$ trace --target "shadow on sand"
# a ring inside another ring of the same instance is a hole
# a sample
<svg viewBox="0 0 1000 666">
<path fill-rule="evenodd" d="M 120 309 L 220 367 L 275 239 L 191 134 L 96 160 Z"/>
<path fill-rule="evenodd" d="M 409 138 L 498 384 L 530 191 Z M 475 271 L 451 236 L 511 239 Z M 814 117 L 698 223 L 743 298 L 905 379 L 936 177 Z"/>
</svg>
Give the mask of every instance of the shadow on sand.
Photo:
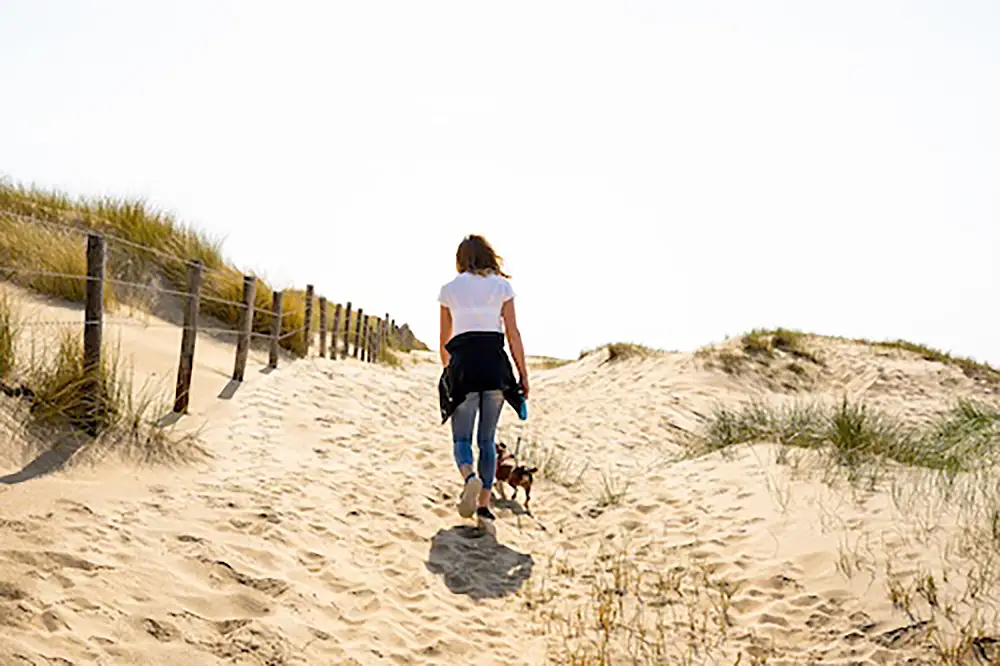
<svg viewBox="0 0 1000 666">
<path fill-rule="evenodd" d="M 39 454 L 29 463 L 17 472 L 0 477 L 0 484 L 9 485 L 19 484 L 54 472 L 64 467 L 69 461 L 84 445 L 83 437 L 61 439 L 55 445 Z"/>
<path fill-rule="evenodd" d="M 472 526 L 456 526 L 439 532 L 434 536 L 426 566 L 432 573 L 443 576 L 445 584 L 453 593 L 466 595 L 476 600 L 504 597 L 515 593 L 531 575 L 534 563 L 530 555 L 518 552 L 504 545 Z"/>
</svg>

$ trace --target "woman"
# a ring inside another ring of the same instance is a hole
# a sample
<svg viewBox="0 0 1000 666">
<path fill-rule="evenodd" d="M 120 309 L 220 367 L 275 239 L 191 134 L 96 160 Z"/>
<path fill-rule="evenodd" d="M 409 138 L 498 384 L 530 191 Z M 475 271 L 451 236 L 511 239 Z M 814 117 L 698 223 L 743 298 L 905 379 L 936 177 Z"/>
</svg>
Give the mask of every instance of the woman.
<svg viewBox="0 0 1000 666">
<path fill-rule="evenodd" d="M 440 289 L 440 355 L 444 369 L 439 386 L 443 422 L 451 418 L 454 457 L 464 483 L 458 506 L 459 515 L 467 519 L 475 513 L 481 527 L 493 533 L 493 517 L 489 505 L 496 469 L 495 432 L 505 400 L 525 418 L 524 403 L 528 396 L 529 384 L 522 343 L 516 320 L 513 290 L 502 268 L 502 260 L 483 236 L 469 235 L 461 242 L 456 253 L 457 276 Z M 473 428 L 478 412 L 478 475 L 473 466 Z M 504 349 L 505 332 L 521 381 L 515 381 L 508 357 Z"/>
</svg>

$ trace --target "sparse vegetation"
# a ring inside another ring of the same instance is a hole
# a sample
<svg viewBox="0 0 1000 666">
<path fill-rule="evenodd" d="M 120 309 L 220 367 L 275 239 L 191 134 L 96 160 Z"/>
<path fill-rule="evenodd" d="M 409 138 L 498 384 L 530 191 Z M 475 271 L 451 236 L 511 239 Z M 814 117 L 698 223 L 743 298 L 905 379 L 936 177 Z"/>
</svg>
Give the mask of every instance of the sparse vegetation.
<svg viewBox="0 0 1000 666">
<path fill-rule="evenodd" d="M 657 351 L 642 344 L 618 342 L 620 343 L 611 343 L 595 349 L 582 351 L 579 356 L 580 360 L 603 349 L 607 349 L 607 358 L 605 362 L 612 363 L 634 358 L 645 358 L 655 355 Z"/>
<path fill-rule="evenodd" d="M 403 365 L 402 361 L 397 354 L 392 348 L 385 346 L 380 350 L 379 357 L 379 362 L 394 368 L 399 368 Z"/>
<path fill-rule="evenodd" d="M 40 439 L 50 447 L 52 441 L 73 443 L 74 448 L 89 447 L 92 452 L 108 453 L 112 450 L 141 462 L 182 460 L 196 450 L 194 434 L 178 438 L 155 422 L 170 410 L 165 394 L 148 386 L 136 386 L 131 371 L 121 365 L 120 349 L 106 345 L 99 374 L 100 398 L 95 404 L 87 391 L 91 381 L 85 371 L 82 336 L 77 330 L 63 329 L 57 339 L 55 349 L 38 349 L 33 339 L 31 355 L 21 361 L 3 382 L 12 401 L 9 405 L 13 412 L 23 414 L 23 432 L 45 431 L 51 435 Z M 96 438 L 87 434 L 93 424 L 97 426 Z M 5 320 L 6 306 L 0 305 L 0 320 Z M 16 331 L 16 316 L 10 318 Z M 16 385 L 7 381 L 16 378 Z M 11 347 L 17 342 L 15 334 Z"/>
<path fill-rule="evenodd" d="M 861 339 L 857 339 L 852 342 L 870 345 L 878 348 L 899 350 L 915 354 L 925 360 L 944 364 L 959 368 L 968 377 L 995 383 L 1000 383 L 1000 371 L 988 364 L 970 358 L 954 356 L 948 353 L 920 344 L 902 340 L 886 341 L 872 341 Z"/>
<path fill-rule="evenodd" d="M 604 472 L 600 478 L 600 485 L 598 489 L 597 504 L 598 508 L 606 508 L 621 505 L 627 497 L 631 486 L 631 478 L 627 476 L 623 476 L 610 472 Z"/>
<path fill-rule="evenodd" d="M 553 369 L 567 365 L 574 362 L 570 360 L 550 357 L 538 356 L 540 357 L 528 357 L 527 361 L 530 367 L 542 369 Z"/>
<path fill-rule="evenodd" d="M 646 358 L 654 353 L 652 349 L 643 345 L 631 343 L 612 343 L 607 346 L 608 358 L 609 363 L 635 358 Z"/>
<path fill-rule="evenodd" d="M 756 355 L 774 356 L 774 352 L 778 350 L 799 358 L 821 365 L 822 361 L 808 346 L 808 335 L 799 331 L 781 328 L 771 330 L 763 329 L 755 329 L 741 337 L 741 346 L 744 352 L 751 356 Z"/>
<path fill-rule="evenodd" d="M 530 582 L 521 594 L 524 605 L 537 616 L 546 631 L 549 663 L 570 664 L 577 666 L 607 666 L 626 663 L 639 665 L 722 663 L 715 660 L 729 654 L 728 663 L 765 663 L 753 659 L 751 655 L 764 656 L 767 652 L 752 633 L 735 632 L 731 612 L 734 595 L 740 590 L 737 583 L 719 575 L 707 563 L 681 561 L 674 552 L 671 566 L 646 564 L 624 541 L 612 545 L 602 544 L 596 558 L 583 570 L 578 570 L 565 558 L 552 557 L 545 570 L 553 577 Z M 591 581 L 583 598 L 560 585 L 558 578 Z"/>
<path fill-rule="evenodd" d="M 751 401 L 736 409 L 718 405 L 707 420 L 696 451 L 716 450 L 743 443 L 771 441 L 784 445 L 818 449 L 831 454 L 835 462 L 849 467 L 877 460 L 889 460 L 908 465 L 954 472 L 971 469 L 991 461 L 1000 442 L 1000 409 L 981 403 L 964 400 L 929 424 L 910 426 L 871 406 L 844 398 L 836 407 L 825 407 L 815 403 L 799 403 L 777 407 L 758 401 Z"/>
<path fill-rule="evenodd" d="M 925 651 L 932 663 L 951 665 L 1000 662 L 995 635 L 997 599 L 994 591 L 1000 580 L 1000 487 L 997 483 L 997 451 L 1000 446 L 1000 405 L 963 398 L 941 414 L 911 423 L 862 403 L 843 400 L 836 405 L 794 404 L 776 407 L 755 400 L 736 409 L 719 407 L 707 420 L 700 444 L 709 449 L 725 449 L 739 442 L 773 442 L 779 445 L 778 462 L 794 446 L 818 451 L 829 481 L 838 470 L 851 482 L 862 479 L 870 483 L 867 490 L 886 489 L 900 518 L 912 522 L 912 529 L 903 530 L 917 540 L 926 557 L 940 557 L 938 565 L 906 563 L 898 569 L 890 551 L 862 550 L 858 535 L 852 547 L 842 542 L 836 568 L 848 579 L 862 573 L 873 581 L 880 575 L 888 602 L 910 622 L 897 631 L 905 632 L 908 643 Z"/>
<path fill-rule="evenodd" d="M 835 340 L 868 346 L 878 349 L 899 351 L 916 355 L 924 360 L 940 363 L 958 368 L 969 378 L 992 383 L 1000 383 L 1000 370 L 986 363 L 969 358 L 957 356 L 920 344 L 902 340 L 876 341 L 865 339 L 851 339 L 835 336 L 824 336 L 783 328 L 771 329 L 755 329 L 739 337 L 741 354 L 732 350 L 704 348 L 696 353 L 702 359 L 712 355 L 726 373 L 736 374 L 745 369 L 749 358 L 774 358 L 778 350 L 803 361 L 823 365 L 822 357 L 809 345 L 810 338 Z M 797 369 L 789 365 L 789 369 L 801 374 L 801 365 Z"/>
<path fill-rule="evenodd" d="M 545 446 L 533 441 L 523 443 L 517 453 L 518 457 L 525 465 L 538 468 L 538 476 L 568 488 L 575 488 L 579 486 L 584 475 L 589 469 L 589 463 L 576 461 L 566 452 L 553 446 Z"/>
</svg>

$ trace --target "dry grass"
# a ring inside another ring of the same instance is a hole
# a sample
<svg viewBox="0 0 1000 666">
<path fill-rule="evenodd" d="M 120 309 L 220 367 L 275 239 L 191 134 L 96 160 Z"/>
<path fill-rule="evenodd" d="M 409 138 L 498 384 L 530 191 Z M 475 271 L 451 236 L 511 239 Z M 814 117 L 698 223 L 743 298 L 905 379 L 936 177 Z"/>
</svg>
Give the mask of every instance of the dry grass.
<svg viewBox="0 0 1000 666">
<path fill-rule="evenodd" d="M 1000 383 L 1000 371 L 988 364 L 970 358 L 957 356 L 917 343 L 902 340 L 884 341 L 872 341 L 861 339 L 856 339 L 851 342 L 870 345 L 878 348 L 899 350 L 915 354 L 925 360 L 940 363 L 958 368 L 968 377 L 993 383 Z"/>
<path fill-rule="evenodd" d="M 77 329 L 63 329 L 54 349 L 40 348 L 31 340 L 31 351 L 27 359 L 15 359 L 14 353 L 21 333 L 17 312 L 5 294 L 0 300 L 0 361 L 6 369 L 1 379 L 8 396 L 19 401 L 9 403 L 16 411 L 22 406 L 24 432 L 45 431 L 49 435 L 40 439 L 44 442 L 69 442 L 76 448 L 89 447 L 91 453 L 102 455 L 113 452 L 139 462 L 172 462 L 203 454 L 196 445 L 196 435 L 176 437 L 154 422 L 170 410 L 167 395 L 148 386 L 135 386 L 133 373 L 120 364 L 121 355 L 116 347 L 104 346 L 99 374 L 99 398 L 95 402 L 89 389 L 92 384 L 85 370 L 82 335 Z"/>
<path fill-rule="evenodd" d="M 824 363 L 810 343 L 810 339 L 816 336 L 789 329 L 780 328 L 772 330 L 756 329 L 739 337 L 738 346 L 704 347 L 695 352 L 695 357 L 705 362 L 707 367 L 720 369 L 727 374 L 740 375 L 750 371 L 755 371 L 776 388 L 796 390 L 810 385 L 814 374 L 807 369 L 808 365 L 823 367 Z"/>
<path fill-rule="evenodd" d="M 609 471 L 601 473 L 600 484 L 597 489 L 597 507 L 601 509 L 622 505 L 626 500 L 631 487 L 632 481 L 631 477 L 622 475 Z"/>
<path fill-rule="evenodd" d="M 605 349 L 607 350 L 607 356 L 606 363 L 612 363 L 635 358 L 645 358 L 656 355 L 658 351 L 644 345 L 633 343 L 617 342 L 619 343 L 612 343 L 593 349 L 582 351 L 579 355 L 578 360 L 586 357 Z"/>
<path fill-rule="evenodd" d="M 553 369 L 565 366 L 574 362 L 572 360 L 562 359 L 553 357 L 539 356 L 534 357 L 529 357 L 526 359 L 530 368 L 545 369 Z"/>
<path fill-rule="evenodd" d="M 741 346 L 744 352 L 750 356 L 757 355 L 773 357 L 776 351 L 780 351 L 798 358 L 822 365 L 822 361 L 810 348 L 808 343 L 809 335 L 799 331 L 781 328 L 771 330 L 765 329 L 755 329 L 741 337 Z"/>
<path fill-rule="evenodd" d="M 647 565 L 643 553 L 637 552 L 625 541 L 617 541 L 615 546 L 603 541 L 597 556 L 582 570 L 575 569 L 566 558 L 552 557 L 538 580 L 530 580 L 520 594 L 525 607 L 535 615 L 546 638 L 549 662 L 577 666 L 609 666 L 613 664 L 643 665 L 721 663 L 716 660 L 739 649 L 738 663 L 763 664 L 754 657 L 766 657 L 766 651 L 756 646 L 753 638 L 742 635 L 736 640 L 731 610 L 733 598 L 739 589 L 738 583 L 718 575 L 707 563 L 682 561 L 679 551 L 670 567 Z M 585 595 L 580 596 L 563 583 L 567 580 L 590 581 Z M 737 641 L 743 649 L 733 646 Z"/>
<path fill-rule="evenodd" d="M 945 364 L 959 369 L 969 378 L 992 383 L 1000 383 L 1000 371 L 988 364 L 965 357 L 957 356 L 917 343 L 902 340 L 878 341 L 812 334 L 790 329 L 779 328 L 775 329 L 755 329 L 739 337 L 742 354 L 728 350 L 717 350 L 714 354 L 725 371 L 733 375 L 744 369 L 748 358 L 775 358 L 777 350 L 801 360 L 823 365 L 822 358 L 809 346 L 810 339 L 830 339 L 878 348 L 895 350 L 916 355 L 925 360 Z M 704 358 L 711 350 L 702 348 L 697 354 Z"/>
<path fill-rule="evenodd" d="M 201 260 L 205 269 L 201 312 L 234 327 L 239 323 L 240 307 L 215 300 L 242 302 L 243 271 L 228 263 L 222 255 L 220 240 L 182 224 L 171 215 L 138 200 L 103 197 L 74 199 L 58 192 L 0 182 L 0 265 L 16 269 L 27 269 L 83 277 L 86 273 L 85 237 L 72 229 L 100 231 L 127 242 L 109 241 L 107 249 L 107 273 L 110 278 L 182 291 L 187 287 L 187 261 Z M 19 275 L 15 272 L 5 276 L 21 285 L 46 295 L 77 303 L 85 301 L 84 280 L 47 276 Z M 281 330 L 283 335 L 304 328 L 304 290 L 289 289 L 283 291 L 283 316 Z M 257 280 L 253 331 L 263 334 L 270 333 L 273 289 L 262 279 Z M 111 308 L 120 300 L 149 309 L 152 305 L 150 292 L 108 285 L 106 289 L 106 302 Z M 300 355 L 305 352 L 305 332 L 301 331 L 282 339 L 281 347 Z M 17 216 L 26 216 L 60 226 L 48 226 L 26 221 Z M 318 326 L 318 317 L 314 317 L 314 329 Z"/>
<path fill-rule="evenodd" d="M 575 459 L 567 452 L 561 448 L 539 444 L 536 440 L 519 442 L 515 449 L 515 453 L 522 464 L 537 468 L 539 476 L 569 489 L 578 488 L 589 469 L 589 464 Z"/>
<path fill-rule="evenodd" d="M 380 351 L 378 361 L 386 366 L 394 368 L 401 368 L 403 364 L 396 351 L 388 347 L 383 347 Z"/>
<path fill-rule="evenodd" d="M 85 459 L 94 460 L 110 455 L 144 464 L 184 462 L 207 454 L 197 445 L 197 434 L 176 435 L 156 422 L 171 409 L 167 394 L 150 386 L 136 386 L 131 369 L 122 366 L 120 350 L 107 345 L 103 351 L 99 379 L 99 397 L 95 402 L 89 389 L 92 384 L 85 370 L 82 335 L 69 329 L 62 331 L 54 350 L 33 348 L 29 358 L 18 364 L 15 373 L 17 390 L 9 394 L 12 399 L 6 407 L 22 415 L 21 429 L 39 448 L 69 447 Z"/>
</svg>

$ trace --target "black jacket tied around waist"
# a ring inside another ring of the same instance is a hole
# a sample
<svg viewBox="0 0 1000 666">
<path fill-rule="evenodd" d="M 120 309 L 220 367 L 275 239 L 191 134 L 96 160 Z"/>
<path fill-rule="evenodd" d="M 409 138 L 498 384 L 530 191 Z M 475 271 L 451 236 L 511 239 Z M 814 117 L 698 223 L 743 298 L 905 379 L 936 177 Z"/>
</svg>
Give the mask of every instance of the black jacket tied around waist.
<svg viewBox="0 0 1000 666">
<path fill-rule="evenodd" d="M 446 422 L 469 393 L 496 390 L 502 391 L 506 402 L 518 413 L 524 400 L 523 390 L 516 379 L 508 356 L 504 348 L 504 333 L 485 331 L 470 331 L 454 337 L 444 346 L 450 356 L 448 367 L 443 370 L 439 383 L 439 394 L 442 423 Z"/>
</svg>

